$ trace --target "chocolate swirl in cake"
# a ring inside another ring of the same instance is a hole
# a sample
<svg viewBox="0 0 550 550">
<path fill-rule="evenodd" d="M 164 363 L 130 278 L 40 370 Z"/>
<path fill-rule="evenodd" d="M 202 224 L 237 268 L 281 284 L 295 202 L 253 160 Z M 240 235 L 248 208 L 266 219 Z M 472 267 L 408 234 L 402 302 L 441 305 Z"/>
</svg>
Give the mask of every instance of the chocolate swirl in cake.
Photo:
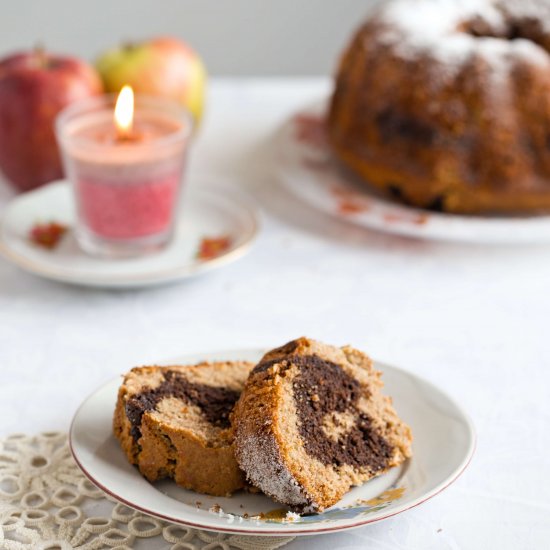
<svg viewBox="0 0 550 550">
<path fill-rule="evenodd" d="M 277 373 L 281 375 L 294 364 L 300 371 L 293 381 L 293 394 L 299 420 L 299 431 L 307 453 L 324 464 L 338 466 L 346 464 L 358 468 L 367 466 L 374 472 L 385 469 L 391 458 L 393 448 L 372 425 L 372 419 L 358 408 L 358 402 L 362 394 L 360 383 L 348 374 L 338 365 L 315 355 L 295 355 L 282 359 L 273 359 L 261 362 L 253 369 L 252 374 L 266 373 L 274 365 L 278 365 Z M 329 437 L 324 428 L 326 418 L 335 413 L 342 413 L 353 418 L 354 424 L 334 438 Z M 284 347 L 274 351 L 291 352 L 295 350 Z"/>
<path fill-rule="evenodd" d="M 392 455 L 392 447 L 373 427 L 371 418 L 357 407 L 362 392 L 359 382 L 348 374 L 339 366 L 315 355 L 294 357 L 291 361 L 300 368 L 300 372 L 293 381 L 293 393 L 299 419 L 299 431 L 308 454 L 323 463 L 338 466 L 345 464 L 358 468 L 367 466 L 374 472 L 386 468 Z M 326 417 L 334 413 L 344 413 L 354 418 L 354 424 L 335 438 L 329 437 L 323 428 Z"/>
<path fill-rule="evenodd" d="M 159 402 L 166 398 L 175 397 L 189 404 L 196 405 L 210 423 L 221 428 L 226 428 L 230 427 L 229 415 L 239 397 L 239 392 L 225 388 L 193 383 L 180 373 L 169 370 L 163 373 L 163 382 L 155 388 L 146 388 L 141 392 L 129 398 L 126 404 L 126 414 L 131 424 L 131 434 L 136 442 L 141 436 L 140 428 L 143 414 L 148 411 L 154 410 Z"/>
</svg>

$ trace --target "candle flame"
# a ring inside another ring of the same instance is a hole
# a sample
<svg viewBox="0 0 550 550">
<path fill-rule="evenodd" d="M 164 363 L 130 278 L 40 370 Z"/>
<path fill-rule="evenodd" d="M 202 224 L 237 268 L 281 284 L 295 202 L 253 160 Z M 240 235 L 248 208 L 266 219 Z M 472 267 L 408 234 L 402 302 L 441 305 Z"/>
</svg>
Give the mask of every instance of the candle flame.
<svg viewBox="0 0 550 550">
<path fill-rule="evenodd" d="M 131 133 L 133 124 L 134 112 L 134 94 L 130 85 L 124 85 L 118 96 L 115 107 L 114 115 L 114 119 L 117 130 L 120 137 L 126 137 Z"/>
</svg>

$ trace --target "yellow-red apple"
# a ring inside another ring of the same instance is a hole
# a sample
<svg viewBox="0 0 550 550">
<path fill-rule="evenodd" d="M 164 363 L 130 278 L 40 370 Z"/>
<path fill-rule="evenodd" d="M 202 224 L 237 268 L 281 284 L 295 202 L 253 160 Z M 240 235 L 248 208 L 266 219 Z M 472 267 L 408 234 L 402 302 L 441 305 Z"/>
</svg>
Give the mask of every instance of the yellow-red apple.
<svg viewBox="0 0 550 550">
<path fill-rule="evenodd" d="M 99 57 L 95 65 L 103 79 L 106 90 L 110 92 L 119 92 L 123 85 L 128 84 L 138 93 L 167 97 L 182 103 L 193 115 L 197 124 L 200 120 L 203 109 L 206 81 L 206 72 L 200 57 L 187 45 L 179 39 L 168 37 L 159 37 L 144 42 L 128 44 L 107 51 Z"/>
</svg>

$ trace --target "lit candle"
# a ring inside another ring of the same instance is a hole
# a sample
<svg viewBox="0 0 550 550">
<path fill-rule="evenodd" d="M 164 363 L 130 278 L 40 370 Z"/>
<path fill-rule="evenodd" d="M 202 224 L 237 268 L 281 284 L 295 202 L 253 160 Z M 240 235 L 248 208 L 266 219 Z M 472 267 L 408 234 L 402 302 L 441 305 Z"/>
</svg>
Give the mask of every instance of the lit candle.
<svg viewBox="0 0 550 550">
<path fill-rule="evenodd" d="M 70 106 L 59 115 L 56 126 L 66 174 L 73 185 L 77 208 L 76 237 L 83 250 L 94 254 L 113 256 L 135 256 L 162 248 L 168 243 L 173 233 L 186 154 L 192 127 L 191 119 L 186 111 L 177 104 L 161 98 L 134 97 L 132 88 L 125 86 L 117 98 L 110 96 L 89 99 Z"/>
</svg>

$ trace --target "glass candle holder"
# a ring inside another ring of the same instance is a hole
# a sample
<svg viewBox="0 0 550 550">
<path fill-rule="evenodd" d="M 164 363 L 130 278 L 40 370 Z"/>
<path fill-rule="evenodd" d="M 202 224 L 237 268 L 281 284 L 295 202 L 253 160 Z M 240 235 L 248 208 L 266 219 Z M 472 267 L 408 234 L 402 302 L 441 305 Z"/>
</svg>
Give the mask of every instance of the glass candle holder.
<svg viewBox="0 0 550 550">
<path fill-rule="evenodd" d="M 167 245 L 174 232 L 186 158 L 192 130 L 192 120 L 188 112 L 178 104 L 161 98 L 136 96 L 132 131 L 122 135 L 118 132 L 112 119 L 117 96 L 105 95 L 74 103 L 61 112 L 56 121 L 56 132 L 66 176 L 73 186 L 77 210 L 75 233 L 77 241 L 84 251 L 91 254 L 112 257 L 133 257 L 157 251 Z"/>
</svg>

